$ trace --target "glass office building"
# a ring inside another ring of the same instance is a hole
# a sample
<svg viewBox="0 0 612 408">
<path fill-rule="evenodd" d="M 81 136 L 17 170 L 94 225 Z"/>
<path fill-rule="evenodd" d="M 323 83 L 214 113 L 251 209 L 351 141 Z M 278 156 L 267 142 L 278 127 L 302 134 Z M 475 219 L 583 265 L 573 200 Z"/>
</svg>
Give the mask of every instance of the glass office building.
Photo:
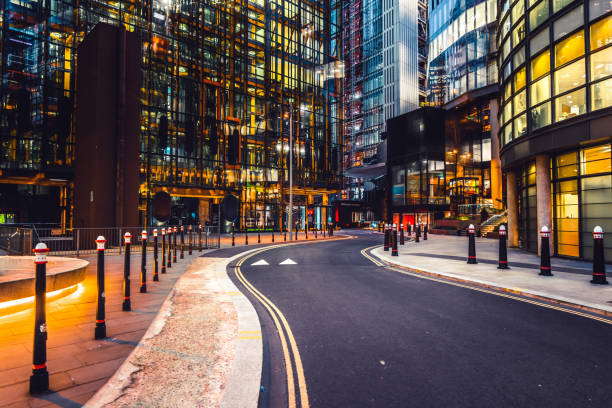
<svg viewBox="0 0 612 408">
<path fill-rule="evenodd" d="M 612 174 L 611 161 L 612 115 L 612 2 L 608 0 L 520 0 L 500 2 L 500 30 L 498 34 L 500 75 L 499 113 L 502 166 L 507 175 L 508 206 L 511 243 L 534 251 L 538 250 L 538 232 L 544 225 L 552 229 L 552 247 L 556 255 L 589 259 L 592 255 L 592 230 L 598 224 L 606 233 L 606 256 L 612 256 L 611 236 Z"/>
<path fill-rule="evenodd" d="M 119 1 L 8 0 L 3 3 L 0 19 L 1 86 L 0 91 L 0 213 L 19 221 L 71 223 L 75 135 L 73 114 L 78 100 L 75 74 L 78 61 L 77 47 L 99 21 L 138 33 L 141 43 L 141 110 L 139 210 L 142 224 L 152 222 L 151 201 L 155 193 L 166 190 L 173 198 L 173 203 L 193 208 L 185 216 L 193 221 L 205 222 L 212 207 L 228 195 L 234 195 L 240 203 L 240 223 L 280 227 L 288 200 L 289 112 L 293 115 L 295 211 L 303 215 L 305 205 L 327 204 L 327 197 L 341 188 L 342 120 L 341 3 L 336 0 L 238 0 L 234 1 L 180 0 Z"/>
</svg>

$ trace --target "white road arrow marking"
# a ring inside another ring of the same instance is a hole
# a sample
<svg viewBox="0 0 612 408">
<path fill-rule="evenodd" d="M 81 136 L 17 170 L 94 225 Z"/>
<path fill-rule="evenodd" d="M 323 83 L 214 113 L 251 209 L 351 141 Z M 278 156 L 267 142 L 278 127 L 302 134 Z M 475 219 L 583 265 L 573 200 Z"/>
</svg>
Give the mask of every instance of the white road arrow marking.
<svg viewBox="0 0 612 408">
<path fill-rule="evenodd" d="M 255 262 L 250 265 L 253 266 L 263 266 L 268 265 L 270 264 L 263 259 L 260 260 Z"/>
<path fill-rule="evenodd" d="M 279 265 L 293 265 L 297 264 L 297 263 L 289 258 L 285 260 L 280 263 Z"/>
</svg>

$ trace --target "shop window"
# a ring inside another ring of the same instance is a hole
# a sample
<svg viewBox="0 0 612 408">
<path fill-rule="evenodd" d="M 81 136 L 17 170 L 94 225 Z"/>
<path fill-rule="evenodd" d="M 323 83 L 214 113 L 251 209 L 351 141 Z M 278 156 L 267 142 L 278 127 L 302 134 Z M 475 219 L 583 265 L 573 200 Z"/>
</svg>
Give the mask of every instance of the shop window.
<svg viewBox="0 0 612 408">
<path fill-rule="evenodd" d="M 548 18 L 549 14 L 549 5 L 548 0 L 542 1 L 530 11 L 529 15 L 530 21 L 530 29 L 532 32 L 536 28 Z"/>
<path fill-rule="evenodd" d="M 510 101 L 508 101 L 504 107 L 504 119 L 506 122 L 510 119 L 512 118 L 512 105 Z"/>
<path fill-rule="evenodd" d="M 530 40 L 530 55 L 532 56 L 541 50 L 549 45 L 549 29 L 545 29 Z"/>
<path fill-rule="evenodd" d="M 550 98 L 551 95 L 550 90 L 550 76 L 547 76 L 534 83 L 530 86 L 530 105 L 533 106 Z"/>
<path fill-rule="evenodd" d="M 514 106 L 514 114 L 516 115 L 522 112 L 526 109 L 526 92 L 524 89 L 523 91 L 516 95 L 515 95 L 513 100 Z"/>
<path fill-rule="evenodd" d="M 591 85 L 591 100 L 592 110 L 600 109 L 612 106 L 612 78 Z"/>
<path fill-rule="evenodd" d="M 610 207 L 612 203 L 612 175 L 607 175 L 592 177 L 585 177 L 581 179 L 581 203 L 582 217 L 581 224 L 584 244 L 583 249 L 585 258 L 592 258 L 592 232 L 595 226 L 600 226 L 605 231 L 612 231 L 612 217 L 610 217 Z M 606 255 L 609 255 L 610 249 L 606 248 Z"/>
<path fill-rule="evenodd" d="M 527 119 L 526 114 L 523 114 L 515 119 L 514 122 L 514 133 L 515 131 L 514 137 L 517 138 L 521 137 L 525 135 L 527 131 Z"/>
<path fill-rule="evenodd" d="M 551 123 L 551 115 L 550 102 L 548 102 L 531 109 L 531 125 L 533 130 L 536 130 Z"/>
<path fill-rule="evenodd" d="M 514 80 L 514 88 L 515 92 L 516 92 L 522 89 L 526 84 L 526 71 L 524 66 L 523 68 L 519 69 L 514 75 L 513 82 Z"/>
<path fill-rule="evenodd" d="M 556 211 L 556 225 L 557 250 L 560 255 L 579 257 L 579 249 L 579 210 L 578 187 L 577 180 L 570 180 L 556 183 L 556 193 L 555 197 Z"/>
<path fill-rule="evenodd" d="M 595 80 L 606 77 L 612 74 L 612 47 L 610 47 L 605 49 L 591 55 L 590 65 L 591 67 L 591 80 Z"/>
<path fill-rule="evenodd" d="M 555 112 L 556 116 L 555 121 L 557 122 L 583 114 L 586 112 L 586 92 L 584 88 L 578 90 L 562 96 L 555 99 Z"/>
<path fill-rule="evenodd" d="M 584 25 L 583 8 L 581 4 L 580 6 L 571 11 L 562 17 L 555 21 L 553 30 L 554 34 L 554 39 L 555 41 L 559 39 L 572 31 L 580 26 Z M 566 1 L 568 0 L 561 0 Z"/>
<path fill-rule="evenodd" d="M 547 50 L 542 53 L 531 60 L 531 81 L 535 80 L 546 74 L 550 71 L 550 52 L 551 51 Z"/>
<path fill-rule="evenodd" d="M 586 79 L 585 68 L 585 60 L 583 58 L 555 72 L 554 77 L 554 94 L 556 95 L 577 87 L 585 84 Z"/>
<path fill-rule="evenodd" d="M 612 2 L 609 0 L 589 0 L 589 14 L 590 20 L 593 20 L 611 11 L 612 11 Z"/>
<path fill-rule="evenodd" d="M 572 152 L 557 156 L 555 160 L 556 162 L 557 178 L 563 178 L 574 177 L 578 176 L 577 152 Z"/>
<path fill-rule="evenodd" d="M 605 18 L 595 23 L 590 26 L 590 44 L 591 50 L 595 50 L 604 46 L 608 45 L 612 43 L 612 18 Z"/>
<path fill-rule="evenodd" d="M 609 144 L 589 148 L 581 149 L 581 174 L 584 175 L 597 174 L 610 172 L 612 171 L 611 164 L 611 145 Z"/>
<path fill-rule="evenodd" d="M 584 55 L 585 50 L 584 37 L 584 30 L 582 30 L 560 42 L 555 45 L 555 67 L 558 67 Z"/>
</svg>

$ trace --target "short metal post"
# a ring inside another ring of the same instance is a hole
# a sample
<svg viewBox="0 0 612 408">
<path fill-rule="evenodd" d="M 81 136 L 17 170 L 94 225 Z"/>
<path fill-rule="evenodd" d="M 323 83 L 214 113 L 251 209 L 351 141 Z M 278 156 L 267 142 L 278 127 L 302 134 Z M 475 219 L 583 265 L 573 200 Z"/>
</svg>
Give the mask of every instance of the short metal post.
<svg viewBox="0 0 612 408">
<path fill-rule="evenodd" d="M 143 230 L 141 233 L 142 250 L 141 269 L 141 278 L 140 293 L 146 293 L 147 289 L 146 284 L 146 257 L 147 243 L 147 239 L 148 235 L 146 230 Z"/>
<path fill-rule="evenodd" d="M 105 312 L 105 279 L 104 272 L 105 268 L 104 263 L 105 240 L 104 236 L 98 236 L 96 240 L 97 248 L 97 285 L 98 293 L 97 302 L 96 323 L 94 335 L 95 339 L 102 339 L 106 337 Z"/>
<path fill-rule="evenodd" d="M 79 257 L 80 253 L 80 229 L 77 229 L 76 248 L 76 256 Z"/>
<path fill-rule="evenodd" d="M 415 242 L 418 243 L 420 242 L 420 224 L 416 224 L 415 229 Z"/>
<path fill-rule="evenodd" d="M 384 251 L 389 251 L 389 242 L 390 244 L 389 235 L 389 228 L 387 224 L 385 224 L 384 227 L 384 247 L 383 245 Z"/>
<path fill-rule="evenodd" d="M 189 225 L 188 228 L 188 255 L 192 255 L 193 250 L 192 233 L 192 225 Z"/>
<path fill-rule="evenodd" d="M 231 241 L 231 245 L 232 247 L 235 246 L 235 237 L 234 224 L 232 221 Z"/>
<path fill-rule="evenodd" d="M 49 374 L 47 368 L 47 349 L 46 298 L 46 275 L 47 253 L 50 251 L 44 243 L 38 243 L 34 249 L 36 270 L 35 281 L 35 316 L 34 339 L 33 362 L 33 371 L 30 380 L 29 388 L 30 394 L 35 394 L 47 391 L 49 387 Z"/>
<path fill-rule="evenodd" d="M 499 228 L 499 254 L 498 269 L 509 269 L 508 265 L 507 256 L 507 232 L 505 226 L 501 225 Z"/>
<path fill-rule="evenodd" d="M 167 239 L 168 243 L 167 245 L 168 249 L 167 256 L 167 268 L 171 268 L 172 266 L 172 227 L 168 227 L 167 232 Z"/>
<path fill-rule="evenodd" d="M 184 237 L 184 227 L 182 224 L 180 227 L 180 259 L 184 259 L 184 242 L 185 244 Z"/>
<path fill-rule="evenodd" d="M 261 241 L 260 231 L 258 228 L 257 242 L 258 244 L 262 242 Z"/>
<path fill-rule="evenodd" d="M 404 233 L 404 225 L 402 224 L 400 224 L 400 232 L 399 239 L 400 239 L 399 243 L 400 245 L 404 245 L 405 244 Z"/>
<path fill-rule="evenodd" d="M 550 232 L 547 226 L 543 226 L 540 231 L 541 241 L 541 249 L 540 247 L 541 255 L 541 264 L 540 271 L 539 275 L 544 276 L 552 276 L 551 267 L 550 255 L 549 240 L 550 236 Z"/>
<path fill-rule="evenodd" d="M 394 256 L 398 256 L 397 233 L 397 225 L 395 224 L 393 224 L 392 229 L 392 246 L 391 255 Z"/>
<path fill-rule="evenodd" d="M 476 256 L 475 239 L 475 229 L 473 224 L 470 224 L 467 231 L 468 233 L 468 256 L 467 263 L 470 264 L 477 264 Z"/>
<path fill-rule="evenodd" d="M 596 226 L 593 231 L 593 271 L 591 283 L 596 284 L 608 284 L 606 277 L 605 263 L 604 248 L 604 244 L 603 240 L 604 234 L 603 230 L 600 226 Z"/>
<path fill-rule="evenodd" d="M 427 233 L 428 235 L 428 224 L 425 224 L 423 230 L 423 240 L 427 240 L 428 238 Z"/>
<path fill-rule="evenodd" d="M 153 230 L 154 244 L 153 264 L 154 270 L 153 281 L 159 281 L 158 271 L 159 267 L 158 262 L 158 231 L 159 230 L 155 229 Z"/>
<path fill-rule="evenodd" d="M 245 224 L 245 245 L 248 245 L 248 231 L 246 226 L 246 222 Z"/>
<path fill-rule="evenodd" d="M 199 224 L 199 252 L 202 252 L 203 249 L 202 244 L 202 226 L 203 225 Z"/>
<path fill-rule="evenodd" d="M 176 226 L 174 226 L 173 229 L 173 263 L 177 263 L 177 236 L 178 230 Z"/>
<path fill-rule="evenodd" d="M 124 295 L 123 298 L 122 311 L 131 311 L 130 290 L 130 254 L 131 240 L 131 236 L 130 232 L 126 232 L 124 236 L 125 246 L 124 270 L 123 291 Z"/>
<path fill-rule="evenodd" d="M 164 274 L 166 273 L 166 252 L 165 248 L 166 234 L 166 229 L 162 228 L 162 254 L 162 264 L 161 273 Z"/>
</svg>

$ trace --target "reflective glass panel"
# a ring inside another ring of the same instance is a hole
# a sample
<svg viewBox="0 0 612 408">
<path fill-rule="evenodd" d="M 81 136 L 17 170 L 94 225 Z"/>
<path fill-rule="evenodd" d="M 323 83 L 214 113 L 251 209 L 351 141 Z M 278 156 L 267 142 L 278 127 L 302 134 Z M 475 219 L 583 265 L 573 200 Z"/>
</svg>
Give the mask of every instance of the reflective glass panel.
<svg viewBox="0 0 612 408">
<path fill-rule="evenodd" d="M 581 5 L 576 8 L 554 22 L 554 39 L 555 41 L 569 33 L 580 26 L 584 25 L 583 6 Z"/>
<path fill-rule="evenodd" d="M 537 79 L 546 74 L 550 71 L 550 52 L 551 51 L 547 50 L 531 60 L 531 81 Z"/>
<path fill-rule="evenodd" d="M 594 50 L 612 43 L 612 18 L 605 18 L 595 23 L 590 26 L 590 44 L 591 50 Z"/>
<path fill-rule="evenodd" d="M 531 109 L 531 125 L 533 130 L 549 125 L 551 122 L 551 117 L 550 102 L 548 102 Z"/>
<path fill-rule="evenodd" d="M 529 15 L 530 21 L 530 30 L 534 30 L 543 22 L 548 18 L 549 12 L 548 0 L 542 1 L 530 11 Z"/>
<path fill-rule="evenodd" d="M 577 33 L 556 44 L 555 47 L 555 66 L 558 67 L 585 54 L 584 31 L 582 30 Z"/>
<path fill-rule="evenodd" d="M 612 74 L 612 47 L 608 47 L 608 48 L 592 54 L 590 59 L 591 71 L 591 80 L 595 80 L 606 77 Z"/>
<path fill-rule="evenodd" d="M 581 59 L 561 69 L 557 70 L 554 74 L 554 89 L 555 95 L 569 90 L 585 84 L 586 79 L 585 68 L 585 59 Z"/>
<path fill-rule="evenodd" d="M 535 105 L 545 100 L 550 98 L 551 95 L 550 90 L 550 77 L 546 76 L 531 85 L 530 90 L 530 105 Z"/>
<path fill-rule="evenodd" d="M 555 99 L 555 114 L 556 116 L 555 121 L 557 122 L 583 114 L 586 112 L 586 90 L 584 88 L 578 90 L 562 96 Z"/>
<path fill-rule="evenodd" d="M 592 85 L 591 86 L 591 98 L 592 110 L 595 110 L 605 108 L 612 106 L 612 78 L 606 80 L 598 82 Z"/>
</svg>

